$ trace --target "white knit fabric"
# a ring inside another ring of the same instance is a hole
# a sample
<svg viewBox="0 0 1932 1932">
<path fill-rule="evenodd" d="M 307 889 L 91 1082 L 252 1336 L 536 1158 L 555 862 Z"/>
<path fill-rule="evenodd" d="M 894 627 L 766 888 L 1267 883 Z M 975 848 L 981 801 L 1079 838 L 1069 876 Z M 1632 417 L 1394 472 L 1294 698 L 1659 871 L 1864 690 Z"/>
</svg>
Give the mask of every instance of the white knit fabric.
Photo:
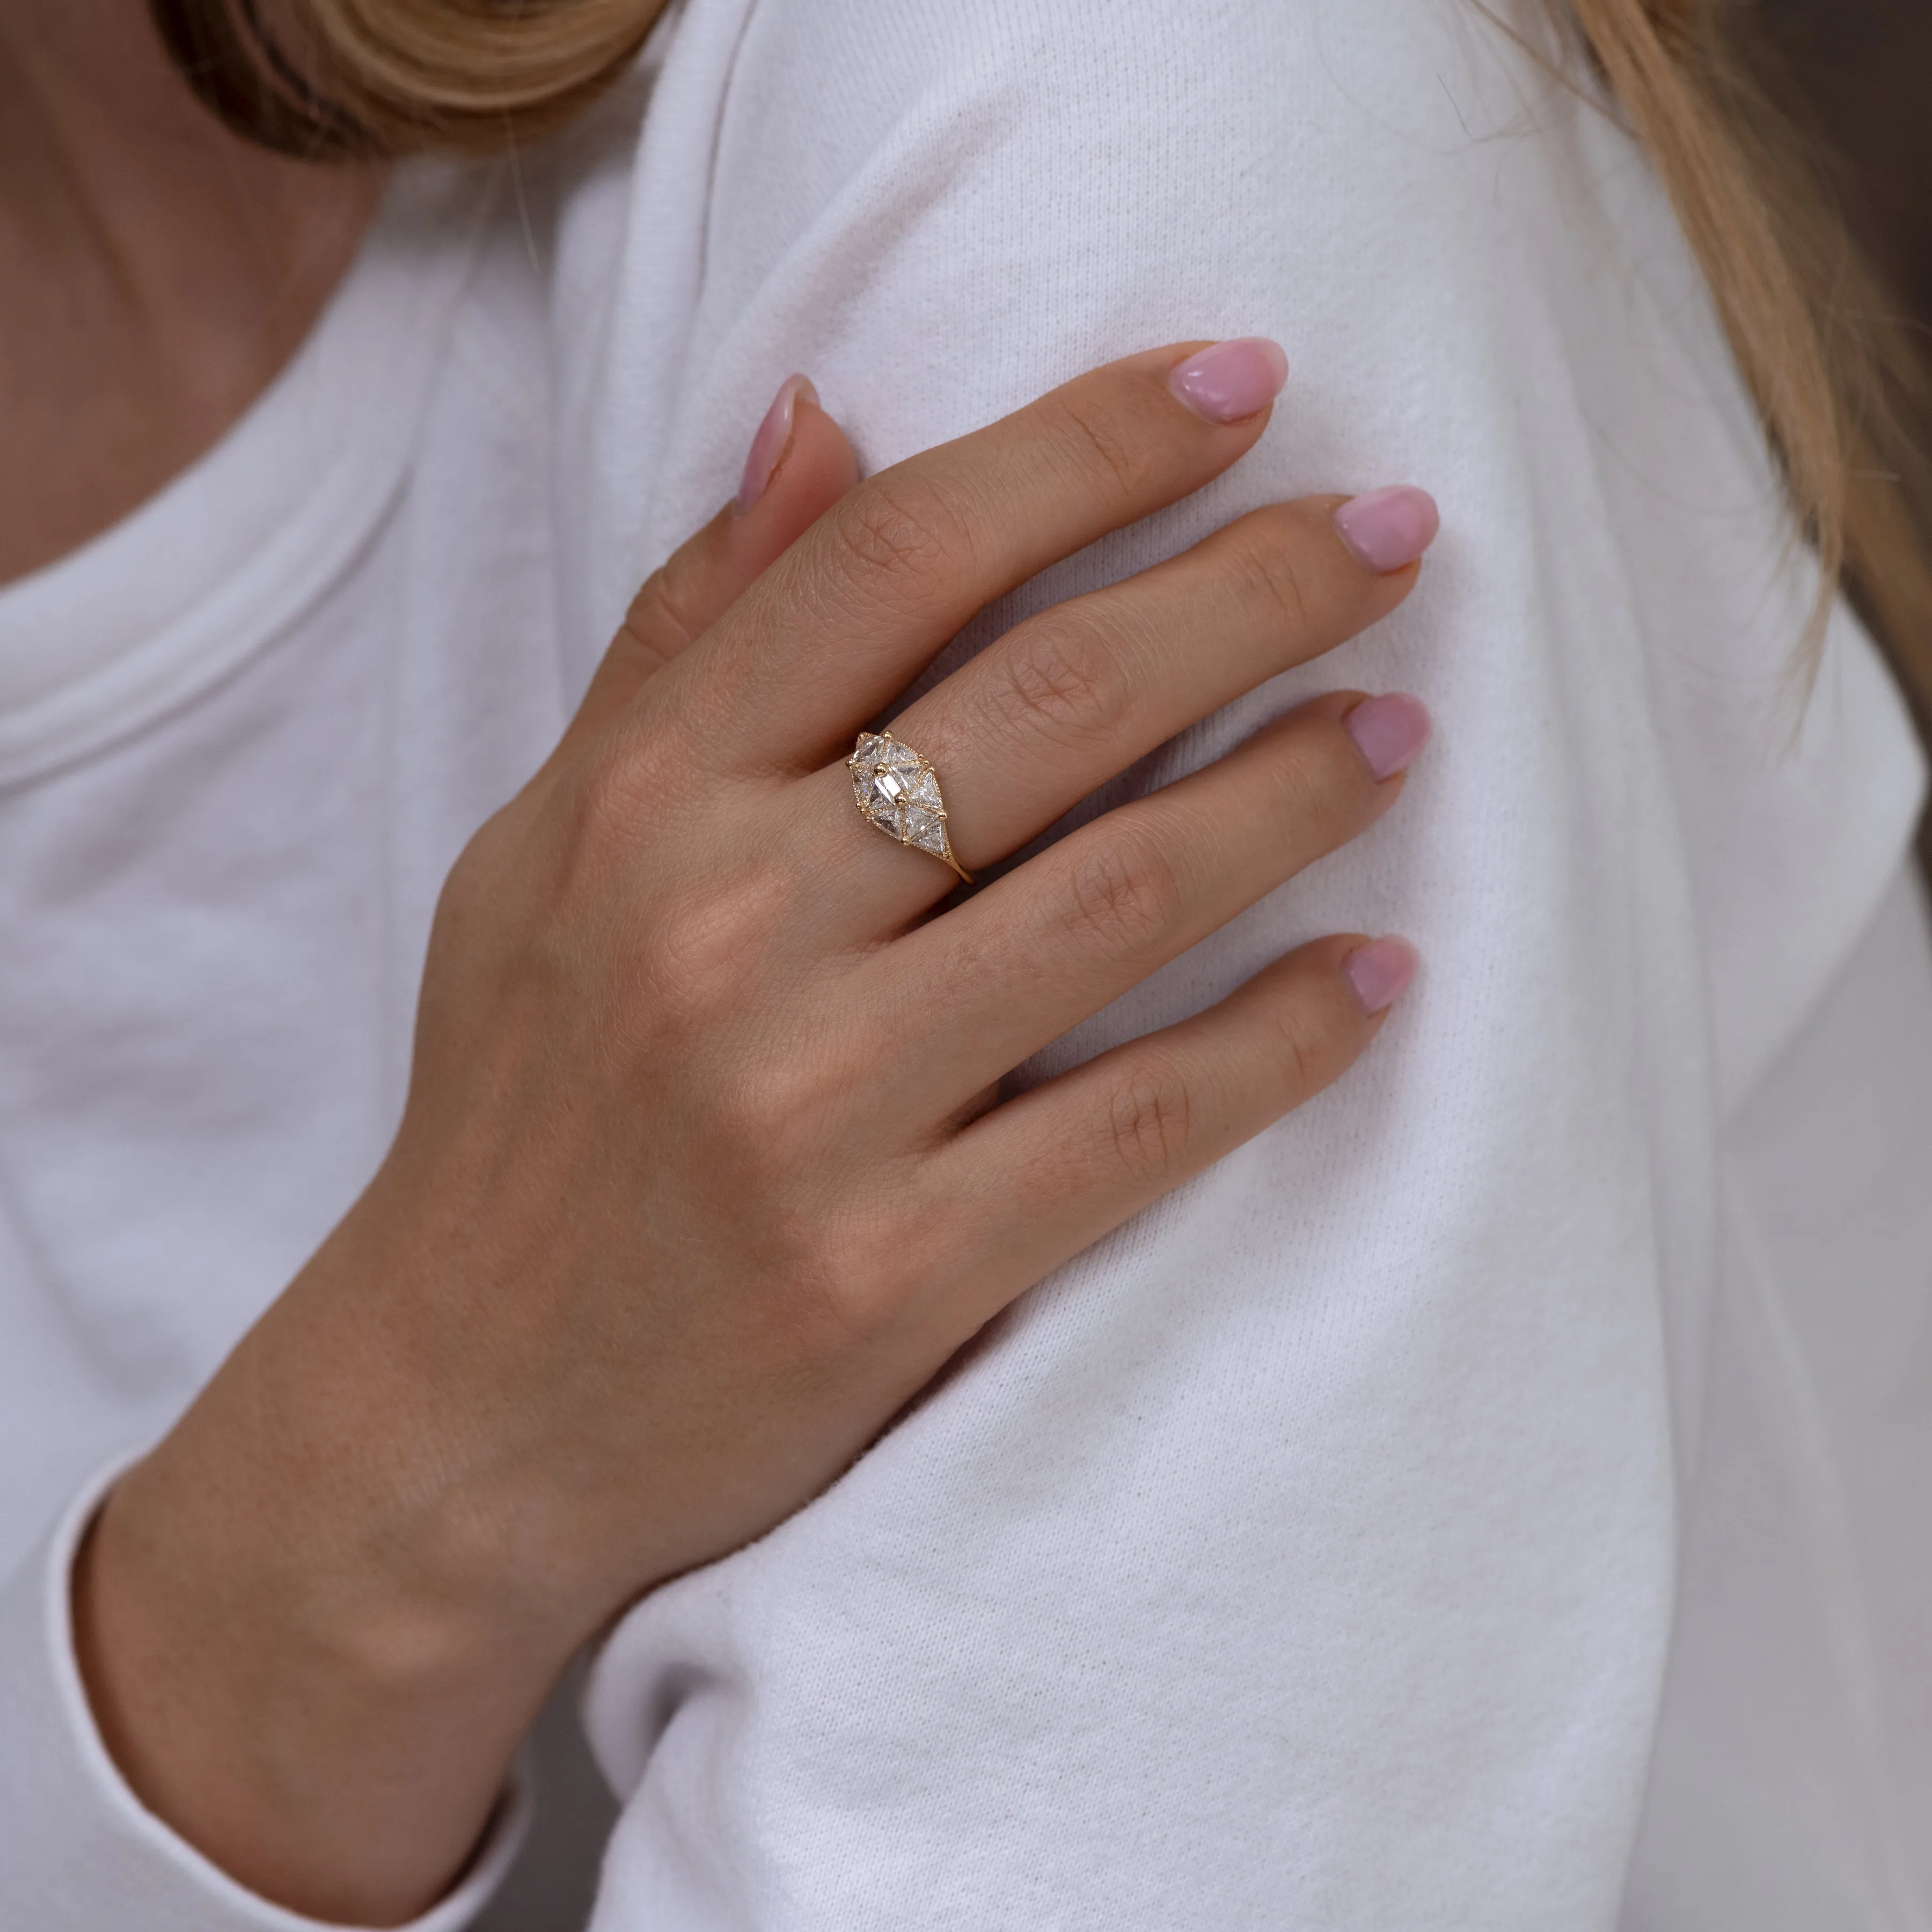
<svg viewBox="0 0 1932 1932">
<path fill-rule="evenodd" d="M 724 497 L 771 391 L 802 367 L 874 466 L 975 424 L 1092 362 L 1166 339 L 1268 332 L 1297 371 L 1260 448 L 1202 496 L 1056 570 L 968 634 L 1146 561 L 1270 497 L 1412 480 L 1436 492 L 1446 524 L 1416 596 L 1376 632 L 1184 735 L 1120 788 L 1157 784 L 1330 684 L 1419 692 L 1439 734 L 1392 817 L 1040 1058 L 1030 1078 L 1199 1006 L 1304 937 L 1339 927 L 1408 933 L 1425 976 L 1348 1079 L 1046 1283 L 830 1493 L 752 1549 L 655 1594 L 610 1639 L 589 1696 L 593 1739 L 626 1802 L 596 1918 L 598 1932 L 1000 1928 L 1769 1932 L 1929 1927 L 1917 1862 L 1932 1838 L 1932 1524 L 1913 1490 L 1931 1451 L 1932 946 L 1904 864 L 1922 765 L 1875 654 L 1842 614 L 1801 723 L 1786 670 L 1808 599 L 1752 416 L 1657 184 L 1607 116 L 1552 82 L 1464 0 L 691 0 L 654 43 L 641 143 L 630 95 L 500 187 L 418 171 L 304 358 L 231 441 L 122 529 L 0 598 L 0 905 L 10 934 L 0 1120 L 0 1533 L 14 1562 L 102 1458 L 158 1430 L 354 1194 L 394 1123 L 421 944 L 441 868 L 552 736 L 639 575 Z M 78 1856 L 122 1804 L 79 1702 L 7 1612 L 0 1668 L 20 1721 L 0 1735 L 0 1899 L 26 1923 L 146 1926 L 141 1867 Z M 274 478 L 362 464 L 356 488 L 292 493 L 264 527 L 254 448 Z M 66 1766 L 64 1821 L 10 1822 L 48 1762 Z M 155 1826 L 139 1855 L 176 1884 L 206 1870 Z M 208 1881 L 200 1924 L 273 1924 Z M 6 1587 L 48 1602 L 44 1555 Z"/>
</svg>

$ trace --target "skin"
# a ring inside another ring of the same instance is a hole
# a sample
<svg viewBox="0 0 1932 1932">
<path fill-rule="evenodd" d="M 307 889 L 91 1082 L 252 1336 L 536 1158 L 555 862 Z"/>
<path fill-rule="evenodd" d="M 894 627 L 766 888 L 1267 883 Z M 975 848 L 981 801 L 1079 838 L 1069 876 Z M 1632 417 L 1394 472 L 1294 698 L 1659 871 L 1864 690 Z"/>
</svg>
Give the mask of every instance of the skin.
<svg viewBox="0 0 1932 1932">
<path fill-rule="evenodd" d="M 10 0 L 0 11 L 0 583 L 52 562 L 124 515 L 206 450 L 244 411 L 302 343 L 352 259 L 382 190 L 379 168 L 311 168 L 261 151 L 229 134 L 201 109 L 169 64 L 141 0 Z"/>
<path fill-rule="evenodd" d="M 862 483 L 838 427 L 808 399 L 765 493 L 719 514 L 646 584 L 556 754 L 464 852 L 436 912 L 404 1124 L 364 1196 L 96 1520 L 76 1576 L 76 1639 L 104 1738 L 143 1802 L 247 1886 L 326 1921 L 394 1924 L 432 1904 L 472 1856 L 520 1738 L 572 1654 L 644 1591 L 762 1532 L 832 1481 L 982 1324 L 1062 1261 L 1338 1077 L 1378 1030 L 1342 969 L 1365 936 L 1339 934 L 1294 951 L 1215 1009 L 998 1105 L 1002 1074 L 1390 808 L 1402 779 L 1375 778 L 1343 724 L 1360 693 L 1318 698 L 1203 771 L 1104 816 L 968 898 L 937 861 L 884 838 L 854 811 L 842 756 L 975 610 L 1054 560 L 1202 486 L 1251 448 L 1268 417 L 1209 423 L 1168 389 L 1180 344 L 1088 374 L 1012 417 Z M 285 357 L 340 270 L 373 186 L 242 152 L 178 100 L 152 118 L 110 110 L 169 82 L 132 48 L 146 17 L 115 1 L 32 0 L 0 29 L 32 58 L 0 94 L 0 331 L 35 374 L 8 370 L 0 504 L 32 506 L 38 464 L 62 478 L 10 557 L 25 568 L 90 535 L 204 448 Z M 1028 620 L 916 702 L 895 727 L 943 772 L 958 856 L 973 870 L 1015 851 L 1112 774 L 1195 719 L 1386 615 L 1418 573 L 1372 572 L 1336 536 L 1331 497 L 1264 508 L 1142 576 Z M 62 440 L 32 383 L 51 382 L 77 413 Z M 30 206 L 58 170 L 70 226 Z M 172 236 L 207 269 L 206 282 L 169 266 Z M 67 342 L 50 316 L 88 316 Z"/>
</svg>

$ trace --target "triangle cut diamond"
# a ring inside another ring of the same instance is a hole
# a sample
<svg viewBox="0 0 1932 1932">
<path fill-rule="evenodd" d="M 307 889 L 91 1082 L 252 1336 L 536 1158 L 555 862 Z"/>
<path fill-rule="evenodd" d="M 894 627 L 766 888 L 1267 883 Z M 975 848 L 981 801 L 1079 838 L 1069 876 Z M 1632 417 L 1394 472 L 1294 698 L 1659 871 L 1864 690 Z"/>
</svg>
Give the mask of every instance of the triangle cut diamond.
<svg viewBox="0 0 1932 1932">
<path fill-rule="evenodd" d="M 855 799 L 863 814 L 882 832 L 939 857 L 970 884 L 970 880 L 952 854 L 946 824 L 946 813 L 936 772 L 918 752 L 886 734 L 860 733 L 847 764 L 853 778 Z"/>
</svg>

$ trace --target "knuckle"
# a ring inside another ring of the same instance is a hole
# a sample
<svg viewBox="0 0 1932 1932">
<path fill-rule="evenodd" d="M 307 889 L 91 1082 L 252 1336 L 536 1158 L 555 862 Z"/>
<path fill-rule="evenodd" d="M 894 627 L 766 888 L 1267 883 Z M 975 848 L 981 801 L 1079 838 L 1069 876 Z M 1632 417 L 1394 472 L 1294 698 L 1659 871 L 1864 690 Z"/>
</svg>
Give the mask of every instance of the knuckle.
<svg viewBox="0 0 1932 1932">
<path fill-rule="evenodd" d="M 434 938 L 441 949 L 453 949 L 474 956 L 488 936 L 500 926 L 523 872 L 512 818 L 514 806 L 501 809 L 472 836 L 446 875 L 438 895 L 434 916 Z"/>
<path fill-rule="evenodd" d="M 1310 1091 L 1324 1083 L 1323 1069 L 1325 1057 L 1306 1028 L 1305 1016 L 1288 1007 L 1278 1008 L 1275 1017 L 1274 1034 L 1278 1070 L 1291 1090 L 1298 1094 Z"/>
<path fill-rule="evenodd" d="M 1185 915 L 1185 892 L 1174 862 L 1148 838 L 1117 836 L 1082 854 L 1070 872 L 1065 920 L 1070 940 L 1078 951 L 1112 960 L 1132 958 L 1160 948 L 1175 935 Z"/>
<path fill-rule="evenodd" d="M 741 1184 L 756 1190 L 763 1249 L 760 1274 L 782 1286 L 782 1300 L 787 1318 L 797 1327 L 803 1363 L 835 1365 L 857 1346 L 874 1345 L 917 1308 L 956 1267 L 960 1243 L 956 1228 L 935 1234 L 923 1224 L 934 1218 L 931 1206 L 916 1214 L 920 1185 L 906 1164 L 889 1162 L 872 1170 L 871 1189 L 855 1195 L 848 1178 L 826 1180 L 822 1159 L 814 1168 L 789 1156 L 790 1165 L 782 1176 L 758 1168 L 746 1171 Z M 814 1118 L 814 1130 L 823 1136 L 824 1122 Z M 823 1102 L 822 1091 L 813 1090 L 814 1105 Z"/>
<path fill-rule="evenodd" d="M 653 814 L 656 795 L 650 758 L 636 745 L 613 741 L 595 746 L 581 762 L 568 787 L 565 802 L 572 824 L 573 845 L 600 855 L 608 851 L 634 849 L 640 828 Z"/>
<path fill-rule="evenodd" d="M 1272 818 L 1298 844 L 1312 854 L 1345 843 L 1362 830 L 1372 797 L 1372 782 L 1352 746 L 1339 728 L 1321 734 L 1294 729 L 1286 734 L 1282 754 L 1273 760 Z"/>
<path fill-rule="evenodd" d="M 1170 1172 L 1182 1160 L 1193 1132 L 1195 1103 L 1186 1082 L 1155 1063 L 1138 1066 L 1110 1094 L 1106 1124 L 1105 1147 L 1130 1178 L 1143 1182 Z"/>
<path fill-rule="evenodd" d="M 1352 1054 L 1352 1038 L 1358 1040 L 1360 1028 L 1344 1028 L 1339 1009 L 1291 995 L 1270 1002 L 1268 1047 L 1280 1086 L 1286 1090 L 1292 1104 L 1297 1104 L 1328 1084 L 1342 1070 Z"/>
<path fill-rule="evenodd" d="M 751 1010 L 752 992 L 784 919 L 782 887 L 774 877 L 761 872 L 704 898 L 663 910 L 653 918 L 638 944 L 637 967 L 644 1002 L 659 1020 L 700 1027 Z"/>
<path fill-rule="evenodd" d="M 1154 478 L 1156 458 L 1147 437 L 1133 434 L 1131 426 L 1093 399 L 1063 395 L 1045 398 L 1040 406 L 1042 423 L 1074 472 L 1088 479 L 1106 495 L 1138 500 L 1146 494 Z"/>
<path fill-rule="evenodd" d="M 1287 629 L 1299 632 L 1315 627 L 1320 607 L 1318 586 L 1310 579 L 1305 560 L 1292 543 L 1282 541 L 1280 532 L 1271 540 L 1259 529 L 1232 537 L 1223 560 L 1235 580 L 1238 596 Z"/>
<path fill-rule="evenodd" d="M 690 638 L 678 634 L 670 624 L 658 622 L 650 612 L 643 608 L 641 598 L 633 604 L 607 651 L 607 660 L 626 667 L 639 684 L 656 674 L 690 642 Z"/>
<path fill-rule="evenodd" d="M 932 1270 L 910 1234 L 892 1228 L 887 1220 L 880 1218 L 838 1228 L 820 1248 L 815 1275 L 818 1298 L 828 1309 L 844 1340 L 873 1342 L 902 1318 Z"/>
<path fill-rule="evenodd" d="M 831 529 L 840 566 L 847 576 L 896 602 L 924 596 L 934 582 L 971 563 L 973 546 L 970 527 L 935 485 L 911 472 L 887 472 L 834 507 Z"/>
<path fill-rule="evenodd" d="M 567 922 L 596 916 L 596 908 L 609 902 L 614 880 L 628 869 L 654 808 L 654 788 L 645 761 L 628 757 L 614 743 L 593 743 L 584 754 L 558 770 L 542 799 L 538 824 L 539 862 L 526 865 L 531 896 L 546 906 L 551 916 Z"/>
<path fill-rule="evenodd" d="M 639 862 L 653 848 L 652 832 L 663 817 L 666 795 L 650 752 L 614 742 L 595 745 L 561 777 L 550 796 L 540 890 L 557 916 L 610 928 L 609 911 L 614 903 L 632 902 L 638 890 Z"/>
<path fill-rule="evenodd" d="M 680 554 L 674 556 L 645 582 L 628 608 L 620 633 L 650 668 L 656 668 L 689 646 L 708 626 L 710 584 L 697 564 Z"/>
<path fill-rule="evenodd" d="M 1001 724 L 1060 742 L 1082 742 L 1113 736 L 1131 702 L 1128 675 L 1120 656 L 1096 618 L 1074 606 L 1063 606 L 1024 627 L 998 666 L 989 694 L 990 707 Z"/>
<path fill-rule="evenodd" d="M 800 1149 L 824 1131 L 830 1092 L 811 1058 L 772 1055 L 761 1058 L 755 1069 L 719 1093 L 717 1126 L 747 1160 L 776 1177 L 796 1182 L 805 1169 L 797 1157 Z"/>
</svg>

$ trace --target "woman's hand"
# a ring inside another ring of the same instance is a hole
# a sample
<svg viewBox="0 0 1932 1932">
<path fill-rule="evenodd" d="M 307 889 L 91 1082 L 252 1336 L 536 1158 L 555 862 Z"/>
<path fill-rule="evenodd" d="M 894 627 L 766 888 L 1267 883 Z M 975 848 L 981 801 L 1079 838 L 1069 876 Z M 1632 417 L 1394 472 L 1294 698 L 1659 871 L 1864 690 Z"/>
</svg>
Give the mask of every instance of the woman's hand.
<svg viewBox="0 0 1932 1932">
<path fill-rule="evenodd" d="M 796 394 L 785 460 L 750 510 L 725 514 L 646 588 L 559 750 L 520 796 L 482 830 L 451 875 L 431 939 L 410 1102 L 394 1150 L 365 1196 L 162 1447 L 119 1486 L 94 1536 L 82 1609 L 85 1652 L 110 1741 L 146 1802 L 243 1882 L 313 1914 L 381 1924 L 422 1910 L 461 1866 L 530 1717 L 570 1654 L 640 1592 L 763 1532 L 833 1479 L 968 1336 L 1060 1262 L 1334 1079 L 1365 1047 L 1413 966 L 1402 943 L 1339 935 L 1297 950 L 1214 1009 L 996 1105 L 1002 1075 L 1387 811 L 1426 728 L 1414 701 L 1338 692 L 1302 706 L 1208 769 L 1106 814 L 956 904 L 944 863 L 882 836 L 856 809 L 844 754 L 969 616 L 1054 561 L 1204 484 L 1252 446 L 1280 377 L 1279 351 L 1240 344 L 1132 357 L 856 488 L 844 442 L 807 394 Z M 1115 772 L 1209 711 L 1354 634 L 1401 602 L 1434 522 L 1418 492 L 1263 509 L 1141 576 L 1029 619 L 909 707 L 892 728 L 938 768 L 958 860 L 973 871 L 1014 853 Z"/>
</svg>

